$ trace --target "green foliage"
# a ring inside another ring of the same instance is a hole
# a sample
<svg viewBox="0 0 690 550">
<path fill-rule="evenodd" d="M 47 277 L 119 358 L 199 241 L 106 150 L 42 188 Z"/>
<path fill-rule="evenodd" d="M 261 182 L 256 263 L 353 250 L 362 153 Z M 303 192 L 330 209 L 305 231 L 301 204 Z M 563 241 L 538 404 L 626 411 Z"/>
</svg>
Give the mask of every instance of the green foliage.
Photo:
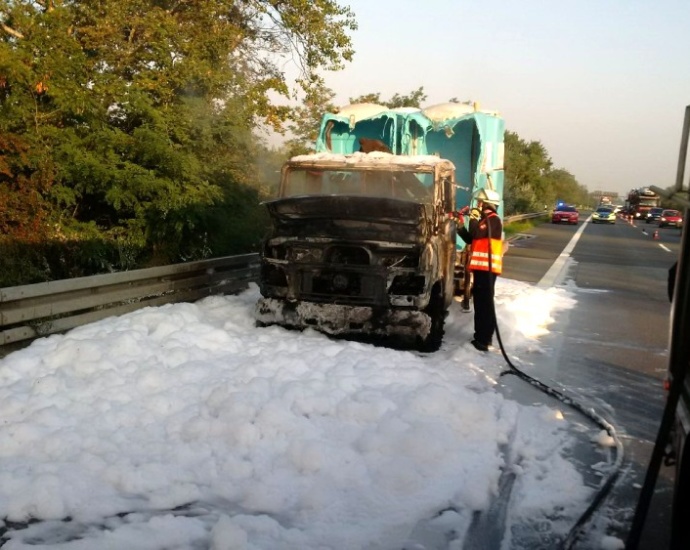
<svg viewBox="0 0 690 550">
<path fill-rule="evenodd" d="M 427 97 L 422 86 L 406 95 L 401 95 L 396 93 L 388 100 L 381 100 L 381 93 L 370 93 L 349 99 L 349 103 L 373 103 L 385 106 L 389 108 L 408 107 L 420 107 Z"/>
<path fill-rule="evenodd" d="M 541 179 L 551 170 L 552 162 L 544 146 L 539 142 L 527 142 L 523 140 L 515 133 L 506 130 L 505 137 L 505 182 L 504 197 L 506 213 L 519 213 L 532 212 L 542 209 L 543 205 L 538 205 L 541 201 L 540 192 L 543 188 Z"/>
<path fill-rule="evenodd" d="M 506 131 L 505 136 L 505 182 L 504 197 L 506 214 L 536 212 L 552 207 L 559 200 L 573 204 L 587 204 L 588 191 L 585 186 L 579 184 L 574 176 L 565 169 L 555 169 L 546 149 L 541 142 L 535 141 L 528 142 L 522 139 L 514 132 Z"/>
<path fill-rule="evenodd" d="M 384 103 L 388 108 L 409 107 L 419 107 L 426 101 L 427 97 L 423 90 L 423 86 L 411 92 L 407 95 L 394 94 L 391 99 Z"/>
<path fill-rule="evenodd" d="M 0 288 L 47 281 L 51 279 L 50 268 L 47 262 L 47 253 L 33 242 L 23 242 L 15 240 L 9 242 L 0 240 Z"/>
<path fill-rule="evenodd" d="M 316 78 L 308 83 L 303 83 L 303 87 L 306 91 L 302 105 L 293 110 L 289 129 L 295 137 L 286 142 L 289 157 L 301 154 L 313 153 L 315 149 L 315 143 L 319 132 L 321 119 L 324 113 L 336 111 L 336 107 L 332 102 L 335 94 L 332 90 L 326 87 L 322 79 Z"/>
<path fill-rule="evenodd" d="M 79 239 L 54 240 L 39 242 L 14 239 L 0 239 L 0 288 L 77 277 L 87 276 L 101 273 L 131 269 L 146 262 L 146 250 L 124 240 L 116 241 L 109 241 L 99 238 L 83 238 Z"/>
<path fill-rule="evenodd" d="M 543 182 L 543 188 L 541 194 L 544 204 L 551 206 L 560 200 L 569 204 L 584 205 L 589 203 L 589 190 L 583 185 L 578 183 L 574 175 L 563 169 L 558 169 L 548 172 L 545 176 Z"/>
<path fill-rule="evenodd" d="M 223 250 L 255 247 L 255 236 L 245 235 L 262 225 L 258 200 L 268 183 L 259 177 L 258 156 L 261 145 L 251 131 L 260 120 L 278 129 L 291 113 L 272 98 L 291 95 L 283 70 L 284 58 L 296 59 L 301 69 L 300 82 L 314 111 L 325 91 L 317 75 L 320 69 L 338 69 L 354 55 L 348 33 L 357 28 L 352 11 L 331 0 L 254 0 L 248 3 L 231 0 L 138 0 L 66 1 L 0 0 L 0 231 L 21 243 L 63 243 L 65 261 L 85 262 L 67 251 L 71 241 L 95 258 L 90 268 L 127 265 L 145 256 L 154 264 L 215 254 L 214 245 Z M 85 243 L 97 242 L 114 251 L 127 241 L 127 262 L 120 262 L 109 252 L 105 254 Z M 246 223 L 232 220 L 231 211 L 248 216 Z M 313 114 L 297 112 L 291 120 L 300 121 Z M 45 263 L 36 260 L 36 273 L 45 273 Z M 299 138 L 307 139 L 306 125 Z"/>
<path fill-rule="evenodd" d="M 270 223 L 266 209 L 260 203 L 261 198 L 257 190 L 246 187 L 233 186 L 226 189 L 226 196 L 223 201 L 209 211 L 209 228 L 208 247 L 214 252 L 213 256 L 220 256 L 259 251 L 261 240 L 267 231 Z"/>
<path fill-rule="evenodd" d="M 22 137 L 8 132 L 0 133 L 0 235 L 14 235 L 21 239 L 34 240 L 41 239 L 48 231 L 53 217 L 45 197 L 50 191 L 52 183 L 52 167 L 49 162 L 40 171 L 35 168 L 41 165 L 42 159 L 33 158 L 31 149 Z"/>
<path fill-rule="evenodd" d="M 534 227 L 542 224 L 550 218 L 551 210 L 545 212 L 543 216 L 526 220 L 522 220 L 510 223 L 506 223 L 504 226 L 504 232 L 507 238 L 523 232 L 527 232 Z"/>
</svg>

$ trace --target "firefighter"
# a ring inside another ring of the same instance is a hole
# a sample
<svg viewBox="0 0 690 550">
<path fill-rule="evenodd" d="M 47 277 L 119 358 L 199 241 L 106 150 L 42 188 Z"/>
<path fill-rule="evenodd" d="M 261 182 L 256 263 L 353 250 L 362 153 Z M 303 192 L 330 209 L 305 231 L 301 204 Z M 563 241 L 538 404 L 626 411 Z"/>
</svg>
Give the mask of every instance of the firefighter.
<svg viewBox="0 0 690 550">
<path fill-rule="evenodd" d="M 503 227 L 501 219 L 497 213 L 501 196 L 493 189 L 479 189 L 474 195 L 477 207 L 471 211 L 469 225 L 465 227 L 462 213 L 458 213 L 458 234 L 467 244 L 471 244 L 470 258 L 468 266 L 473 276 L 472 296 L 474 305 L 474 337 L 471 343 L 478 351 L 487 352 L 491 346 L 496 324 L 494 302 L 494 290 L 496 278 L 502 271 L 503 242 L 502 244 Z"/>
</svg>

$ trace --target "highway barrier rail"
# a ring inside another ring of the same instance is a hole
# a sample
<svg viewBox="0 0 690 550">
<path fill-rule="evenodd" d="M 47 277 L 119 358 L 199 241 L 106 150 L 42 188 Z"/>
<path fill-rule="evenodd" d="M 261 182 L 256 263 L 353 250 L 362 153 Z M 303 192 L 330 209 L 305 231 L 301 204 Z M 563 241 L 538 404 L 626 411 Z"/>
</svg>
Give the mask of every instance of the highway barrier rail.
<svg viewBox="0 0 690 550">
<path fill-rule="evenodd" d="M 523 214 L 508 216 L 504 217 L 504 224 L 508 224 L 529 219 L 534 219 L 542 217 L 549 216 L 551 212 L 547 211 L 543 211 L 543 212 Z"/>
<path fill-rule="evenodd" d="M 158 306 L 166 303 L 192 301 L 211 295 L 237 293 L 247 288 L 249 282 L 257 280 L 259 268 L 259 254 L 248 254 L 114 273 L 46 282 L 14 287 L 0 288 L 0 346 L 64 331 L 107 317 L 119 315 L 148 306 Z"/>
<path fill-rule="evenodd" d="M 210 295 L 237 293 L 247 288 L 249 282 L 258 280 L 260 262 L 258 254 L 246 254 L 122 272 L 46 282 L 13 287 L 0 288 L 0 347 L 11 344 L 66 331 L 76 327 L 108 317 L 119 315 L 145 307 L 175 302 L 191 302 Z M 536 213 L 505 217 L 505 223 L 539 217 L 545 213 Z"/>
</svg>

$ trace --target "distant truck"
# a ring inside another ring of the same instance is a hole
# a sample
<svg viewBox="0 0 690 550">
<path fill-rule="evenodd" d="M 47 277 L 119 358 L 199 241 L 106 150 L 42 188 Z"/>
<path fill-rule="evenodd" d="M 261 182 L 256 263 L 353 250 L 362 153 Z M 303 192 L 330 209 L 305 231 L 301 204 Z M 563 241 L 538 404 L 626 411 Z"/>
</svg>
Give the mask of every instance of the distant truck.
<svg viewBox="0 0 690 550">
<path fill-rule="evenodd" d="M 465 266 L 468 250 L 456 235 L 456 223 L 450 213 L 472 204 L 472 194 L 480 189 L 492 189 L 503 195 L 503 120 L 497 113 L 481 111 L 476 104 L 450 103 L 423 109 L 390 109 L 376 104 L 355 104 L 323 116 L 315 154 L 294 157 L 283 166 L 278 197 L 266 203 L 274 225 L 262 246 L 260 284 L 261 295 L 256 312 L 257 322 L 301 328 L 309 327 L 334 335 L 354 334 L 400 338 L 423 351 L 434 351 L 441 345 L 445 315 L 456 293 L 468 298 L 472 280 Z"/>
<path fill-rule="evenodd" d="M 650 209 L 652 208 L 659 207 L 661 203 L 661 196 L 648 187 L 643 187 L 641 188 L 633 189 L 628 193 L 628 197 L 626 202 L 627 210 L 627 214 L 637 220 L 645 220 Z"/>
</svg>

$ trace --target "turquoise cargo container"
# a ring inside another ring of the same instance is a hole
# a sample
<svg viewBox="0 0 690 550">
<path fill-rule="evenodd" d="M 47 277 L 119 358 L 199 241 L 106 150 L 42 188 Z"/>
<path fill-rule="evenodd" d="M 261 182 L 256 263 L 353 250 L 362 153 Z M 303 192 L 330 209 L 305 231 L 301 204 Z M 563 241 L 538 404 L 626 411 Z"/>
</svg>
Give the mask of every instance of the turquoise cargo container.
<svg viewBox="0 0 690 550">
<path fill-rule="evenodd" d="M 354 104 L 343 107 L 336 113 L 323 114 L 315 151 L 345 154 L 351 154 L 364 149 L 364 144 L 399 155 L 434 155 L 449 160 L 454 164 L 456 172 L 456 205 L 458 209 L 471 204 L 472 194 L 483 187 L 497 191 L 502 199 L 504 186 L 504 120 L 496 111 L 481 110 L 477 103 L 445 103 L 423 108 L 402 108 L 390 109 L 384 106 L 370 103 Z M 503 218 L 503 202 L 498 212 Z M 463 245 L 460 240 L 457 247 L 462 249 Z"/>
</svg>

